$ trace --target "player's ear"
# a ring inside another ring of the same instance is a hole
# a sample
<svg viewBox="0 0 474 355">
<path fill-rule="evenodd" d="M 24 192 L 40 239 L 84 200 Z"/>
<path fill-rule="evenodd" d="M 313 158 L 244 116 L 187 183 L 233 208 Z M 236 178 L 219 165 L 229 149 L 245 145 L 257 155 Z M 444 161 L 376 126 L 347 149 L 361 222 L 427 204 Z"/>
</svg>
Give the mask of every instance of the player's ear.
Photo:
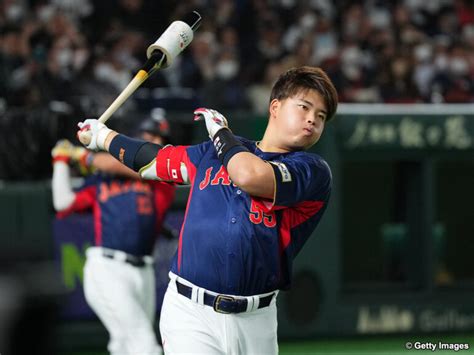
<svg viewBox="0 0 474 355">
<path fill-rule="evenodd" d="M 275 118 L 277 115 L 278 110 L 281 103 L 278 99 L 274 99 L 270 102 L 269 107 L 270 120 L 272 118 Z"/>
</svg>

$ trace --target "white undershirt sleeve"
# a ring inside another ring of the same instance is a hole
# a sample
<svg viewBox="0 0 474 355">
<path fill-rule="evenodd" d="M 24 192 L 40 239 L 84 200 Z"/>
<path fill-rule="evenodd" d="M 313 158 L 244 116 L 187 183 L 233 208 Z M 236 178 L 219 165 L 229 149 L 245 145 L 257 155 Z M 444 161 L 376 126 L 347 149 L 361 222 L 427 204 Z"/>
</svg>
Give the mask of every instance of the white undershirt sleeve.
<svg viewBox="0 0 474 355">
<path fill-rule="evenodd" d="M 65 210 L 70 207 L 73 203 L 75 199 L 75 194 L 73 190 L 71 185 L 70 170 L 68 165 L 65 162 L 59 161 L 54 163 L 53 168 L 52 185 L 53 205 L 56 211 L 61 211 Z"/>
</svg>

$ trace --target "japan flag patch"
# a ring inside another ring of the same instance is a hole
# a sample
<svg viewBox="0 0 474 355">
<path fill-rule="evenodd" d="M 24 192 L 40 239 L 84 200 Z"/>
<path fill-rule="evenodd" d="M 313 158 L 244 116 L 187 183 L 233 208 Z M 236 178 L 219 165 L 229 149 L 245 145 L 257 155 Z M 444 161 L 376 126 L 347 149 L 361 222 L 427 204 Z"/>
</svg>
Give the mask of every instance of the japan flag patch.
<svg viewBox="0 0 474 355">
<path fill-rule="evenodd" d="M 178 174 L 176 169 L 171 169 L 171 174 L 172 178 L 176 180 L 177 178 L 178 180 Z"/>
</svg>

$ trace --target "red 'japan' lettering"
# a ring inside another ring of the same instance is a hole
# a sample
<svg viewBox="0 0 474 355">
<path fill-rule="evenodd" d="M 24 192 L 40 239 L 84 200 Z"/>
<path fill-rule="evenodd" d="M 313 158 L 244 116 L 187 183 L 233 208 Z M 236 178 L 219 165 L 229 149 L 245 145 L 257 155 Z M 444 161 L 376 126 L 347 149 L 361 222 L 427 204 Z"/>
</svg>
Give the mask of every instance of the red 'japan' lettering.
<svg viewBox="0 0 474 355">
<path fill-rule="evenodd" d="M 229 176 L 224 166 L 221 166 L 221 167 L 211 182 L 211 185 L 217 185 L 220 183 L 223 185 L 230 185 L 230 181 Z"/>
<path fill-rule="evenodd" d="M 210 179 L 211 173 L 213 168 L 211 167 L 206 170 L 206 171 L 204 179 L 200 182 L 199 186 L 200 190 L 202 190 L 207 187 L 210 181 Z"/>
</svg>

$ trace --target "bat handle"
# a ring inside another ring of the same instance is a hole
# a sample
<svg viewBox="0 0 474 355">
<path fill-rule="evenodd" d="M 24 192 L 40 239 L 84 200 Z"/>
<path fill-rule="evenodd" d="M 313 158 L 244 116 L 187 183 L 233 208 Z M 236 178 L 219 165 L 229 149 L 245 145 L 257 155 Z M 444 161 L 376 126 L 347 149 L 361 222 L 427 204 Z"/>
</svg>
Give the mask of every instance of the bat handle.
<svg viewBox="0 0 474 355">
<path fill-rule="evenodd" d="M 130 95 L 134 93 L 139 86 L 147 79 L 149 75 L 144 69 L 138 71 L 138 72 L 128 85 L 112 103 L 102 115 L 98 119 L 101 123 L 105 123 L 120 107 L 127 100 Z"/>
</svg>

